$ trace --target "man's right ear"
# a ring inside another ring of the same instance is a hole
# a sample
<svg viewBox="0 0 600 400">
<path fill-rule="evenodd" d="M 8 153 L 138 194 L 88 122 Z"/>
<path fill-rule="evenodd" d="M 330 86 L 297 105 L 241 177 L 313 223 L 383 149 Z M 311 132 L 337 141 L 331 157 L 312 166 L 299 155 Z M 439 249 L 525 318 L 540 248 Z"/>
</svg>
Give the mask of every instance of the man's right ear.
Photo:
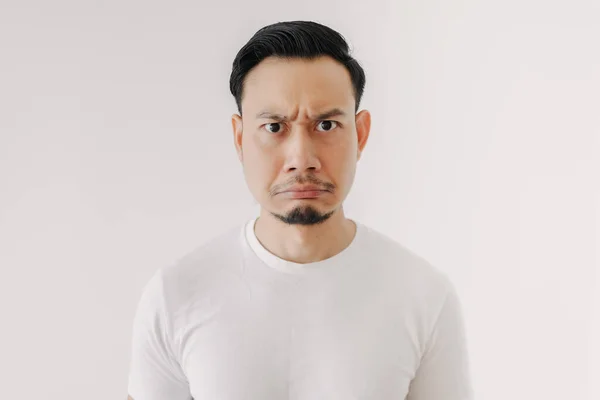
<svg viewBox="0 0 600 400">
<path fill-rule="evenodd" d="M 242 163 L 243 159 L 242 139 L 243 131 L 243 125 L 241 116 L 237 114 L 233 114 L 231 119 L 234 141 L 235 148 L 238 155 L 238 158 Z"/>
</svg>

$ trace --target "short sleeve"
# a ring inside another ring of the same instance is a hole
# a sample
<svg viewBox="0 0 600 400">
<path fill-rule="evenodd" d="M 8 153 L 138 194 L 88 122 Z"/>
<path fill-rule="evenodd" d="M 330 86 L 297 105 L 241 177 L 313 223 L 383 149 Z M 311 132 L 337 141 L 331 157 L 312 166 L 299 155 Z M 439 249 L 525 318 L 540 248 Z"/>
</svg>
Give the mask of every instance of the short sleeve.
<svg viewBox="0 0 600 400">
<path fill-rule="evenodd" d="M 188 400 L 192 399 L 189 389 L 189 385 L 178 361 L 174 355 L 165 298 L 164 281 L 160 268 L 151 278 L 143 289 L 134 318 L 132 330 L 130 366 L 128 381 L 128 394 L 135 400 Z"/>
<path fill-rule="evenodd" d="M 470 372 L 469 359 L 462 307 L 453 284 L 448 281 L 448 291 L 425 349 L 415 376 L 411 382 L 407 400 L 473 400 Z"/>
</svg>

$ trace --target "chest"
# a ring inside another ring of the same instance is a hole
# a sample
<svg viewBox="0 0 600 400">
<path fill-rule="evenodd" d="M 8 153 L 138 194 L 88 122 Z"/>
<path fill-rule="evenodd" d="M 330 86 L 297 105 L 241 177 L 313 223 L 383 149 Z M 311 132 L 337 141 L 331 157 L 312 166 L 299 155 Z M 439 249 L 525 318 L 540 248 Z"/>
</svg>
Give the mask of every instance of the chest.
<svg viewBox="0 0 600 400">
<path fill-rule="evenodd" d="M 252 400 L 302 400 L 325 399 L 330 400 L 405 399 L 419 356 L 409 320 L 400 307 L 386 302 L 386 297 L 357 295 L 352 298 L 339 291 L 331 290 L 325 295 L 321 293 L 306 293 L 302 296 L 286 296 L 258 292 L 218 302 L 209 317 L 193 324 L 193 313 L 183 336 L 183 365 L 194 399 L 229 400 L 247 399 Z"/>
</svg>

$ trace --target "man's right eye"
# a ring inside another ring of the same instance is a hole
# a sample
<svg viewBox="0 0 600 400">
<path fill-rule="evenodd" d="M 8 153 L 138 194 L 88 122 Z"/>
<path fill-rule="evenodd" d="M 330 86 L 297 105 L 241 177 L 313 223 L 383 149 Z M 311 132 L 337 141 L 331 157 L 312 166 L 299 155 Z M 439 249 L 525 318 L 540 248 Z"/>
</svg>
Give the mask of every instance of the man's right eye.
<svg viewBox="0 0 600 400">
<path fill-rule="evenodd" d="M 281 129 L 281 124 L 279 123 L 267 123 L 266 125 L 265 123 L 265 128 L 268 132 L 273 133 L 279 133 Z"/>
</svg>

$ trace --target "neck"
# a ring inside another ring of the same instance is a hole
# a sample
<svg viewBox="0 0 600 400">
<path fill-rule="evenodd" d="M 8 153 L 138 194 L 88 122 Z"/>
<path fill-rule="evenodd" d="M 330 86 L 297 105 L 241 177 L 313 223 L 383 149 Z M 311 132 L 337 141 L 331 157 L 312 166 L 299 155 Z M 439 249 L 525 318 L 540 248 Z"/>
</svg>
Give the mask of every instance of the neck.
<svg viewBox="0 0 600 400">
<path fill-rule="evenodd" d="M 354 222 L 344 216 L 343 209 L 341 206 L 331 217 L 321 224 L 311 225 L 287 225 L 273 216 L 262 208 L 255 225 L 255 233 L 258 240 L 268 251 L 282 259 L 301 264 L 310 263 L 324 260 L 337 254 L 349 246 L 355 236 L 357 227 Z"/>
</svg>

